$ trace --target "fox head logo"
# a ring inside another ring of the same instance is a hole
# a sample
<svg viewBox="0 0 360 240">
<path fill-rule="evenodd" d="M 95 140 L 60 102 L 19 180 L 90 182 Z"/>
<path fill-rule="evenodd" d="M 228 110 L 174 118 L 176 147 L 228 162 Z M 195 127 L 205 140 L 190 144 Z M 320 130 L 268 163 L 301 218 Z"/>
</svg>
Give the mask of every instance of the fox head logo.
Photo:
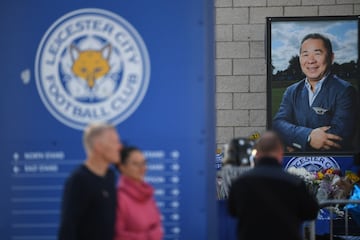
<svg viewBox="0 0 360 240">
<path fill-rule="evenodd" d="M 63 124 L 76 129 L 83 130 L 89 122 L 95 121 L 106 122 L 116 125 L 122 122 L 135 112 L 146 94 L 150 79 L 150 60 L 145 43 L 135 28 L 125 19 L 115 13 L 96 8 L 84 8 L 70 12 L 62 16 L 51 25 L 42 38 L 37 50 L 35 64 L 35 77 L 36 85 L 39 95 L 45 106 L 53 116 Z M 60 45 L 59 38 L 65 32 L 69 33 L 64 40 Z M 26 71 L 21 76 L 25 84 L 29 80 Z M 101 32 L 97 24 L 101 22 L 104 27 Z M 75 30 L 69 32 L 70 27 Z"/>
<path fill-rule="evenodd" d="M 112 45 L 108 44 L 99 50 L 79 50 L 73 43 L 70 47 L 70 52 L 73 64 L 71 68 L 75 76 L 76 76 L 86 81 L 89 87 L 93 88 L 95 84 L 95 81 L 104 76 L 109 72 L 111 68 L 109 62 L 111 51 L 111 46 Z"/>
</svg>

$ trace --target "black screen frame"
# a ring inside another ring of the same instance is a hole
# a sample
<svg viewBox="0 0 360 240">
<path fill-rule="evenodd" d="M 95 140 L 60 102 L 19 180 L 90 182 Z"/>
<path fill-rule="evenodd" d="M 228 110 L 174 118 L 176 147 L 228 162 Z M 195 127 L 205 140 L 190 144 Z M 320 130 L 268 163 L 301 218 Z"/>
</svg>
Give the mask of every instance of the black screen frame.
<svg viewBox="0 0 360 240">
<path fill-rule="evenodd" d="M 358 73 L 355 82 L 357 90 L 357 100 L 360 104 L 360 15 L 355 15 L 353 16 L 325 16 L 303 17 L 267 17 L 266 20 L 265 46 L 266 52 L 267 76 L 267 128 L 268 130 L 272 129 L 273 114 L 277 111 L 274 106 L 279 100 L 279 95 L 277 101 L 274 101 L 273 86 L 273 71 L 272 46 L 272 27 L 274 23 L 296 23 L 309 23 L 309 24 L 322 22 L 327 21 L 336 23 L 338 21 L 357 21 L 357 59 L 356 68 L 358 69 Z M 290 155 L 294 156 L 301 155 L 338 155 L 350 155 L 354 156 L 355 162 L 360 164 L 360 160 L 358 159 L 360 155 L 360 113 L 358 113 L 357 124 L 357 133 L 354 140 L 354 149 L 351 151 L 301 151 L 291 152 L 285 151 L 285 155 Z M 301 80 L 302 79 L 298 79 L 293 81 L 294 82 Z M 357 107 L 360 107 L 359 103 Z M 277 107 L 280 105 L 275 105 Z M 335 61 L 336 63 L 336 56 Z"/>
</svg>

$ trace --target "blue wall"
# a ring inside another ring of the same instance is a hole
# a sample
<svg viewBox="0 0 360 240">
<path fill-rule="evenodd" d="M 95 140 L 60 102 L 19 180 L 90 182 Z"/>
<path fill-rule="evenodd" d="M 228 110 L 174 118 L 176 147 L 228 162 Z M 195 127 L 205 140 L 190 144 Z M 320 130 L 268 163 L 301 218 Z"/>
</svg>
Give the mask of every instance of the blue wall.
<svg viewBox="0 0 360 240">
<path fill-rule="evenodd" d="M 147 179 L 156 189 L 156 198 L 163 216 L 167 239 L 217 239 L 217 228 L 214 177 L 215 130 L 214 37 L 213 1 L 151 1 L 134 0 L 130 1 L 72 1 L 18 0 L 0 3 L 2 11 L 0 25 L 1 36 L 0 41 L 2 84 L 0 91 L 0 157 L 0 230 L 2 239 L 56 239 L 63 183 L 68 175 L 85 157 L 81 142 L 82 128 L 89 121 L 109 121 L 115 124 L 124 142 L 137 145 L 143 149 L 148 158 L 149 170 Z M 111 57 L 103 53 L 104 58 L 108 57 L 111 70 L 107 77 L 97 84 L 98 90 L 88 86 L 75 74 L 70 65 L 76 58 L 71 53 L 72 43 L 80 50 L 100 50 L 107 42 L 112 44 Z M 98 19 L 87 26 L 86 19 Z M 124 34 L 115 36 L 116 31 Z"/>
</svg>

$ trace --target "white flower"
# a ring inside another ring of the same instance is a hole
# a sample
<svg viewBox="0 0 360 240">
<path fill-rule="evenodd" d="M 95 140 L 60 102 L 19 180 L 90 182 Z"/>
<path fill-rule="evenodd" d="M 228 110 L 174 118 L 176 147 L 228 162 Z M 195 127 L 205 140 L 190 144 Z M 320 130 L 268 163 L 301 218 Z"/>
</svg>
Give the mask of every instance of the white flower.
<svg viewBox="0 0 360 240">
<path fill-rule="evenodd" d="M 335 175 L 332 180 L 331 186 L 332 185 L 336 185 L 337 182 L 341 180 L 341 178 L 337 175 Z"/>
<path fill-rule="evenodd" d="M 298 168 L 294 167 L 289 167 L 287 171 L 292 174 L 296 175 L 300 177 L 306 181 L 308 182 L 311 181 L 315 180 L 315 175 L 312 173 L 308 171 L 303 167 Z"/>
</svg>

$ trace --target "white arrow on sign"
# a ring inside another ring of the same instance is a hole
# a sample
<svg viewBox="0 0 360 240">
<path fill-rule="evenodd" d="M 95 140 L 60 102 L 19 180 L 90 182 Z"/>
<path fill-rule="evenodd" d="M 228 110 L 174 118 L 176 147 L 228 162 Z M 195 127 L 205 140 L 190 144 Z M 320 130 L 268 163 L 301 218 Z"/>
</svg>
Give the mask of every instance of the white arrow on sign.
<svg viewBox="0 0 360 240">
<path fill-rule="evenodd" d="M 180 192 L 179 189 L 176 188 L 171 190 L 171 194 L 176 196 L 179 195 Z"/>
<path fill-rule="evenodd" d="M 13 172 L 16 174 L 20 172 L 20 168 L 18 166 L 14 166 L 13 168 Z"/>
</svg>

